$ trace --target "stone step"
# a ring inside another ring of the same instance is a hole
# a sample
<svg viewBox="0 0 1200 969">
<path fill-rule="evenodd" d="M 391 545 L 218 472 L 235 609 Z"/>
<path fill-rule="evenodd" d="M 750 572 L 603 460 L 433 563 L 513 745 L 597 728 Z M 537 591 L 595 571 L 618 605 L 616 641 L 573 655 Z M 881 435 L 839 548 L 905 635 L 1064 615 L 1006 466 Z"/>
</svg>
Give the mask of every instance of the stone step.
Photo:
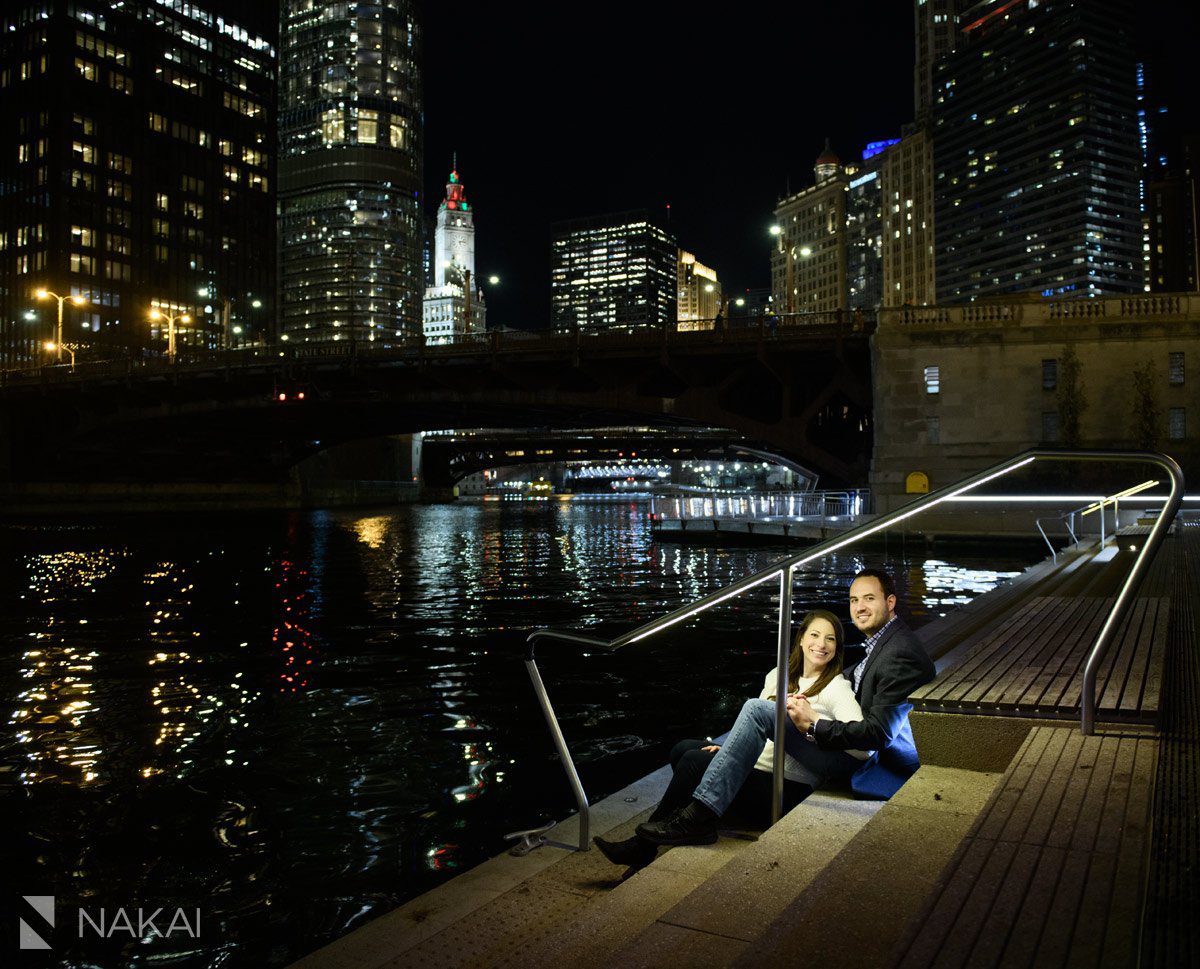
<svg viewBox="0 0 1200 969">
<path fill-rule="evenodd" d="M 808 890 L 790 900 L 773 922 L 731 964 L 737 966 L 795 966 L 799 960 L 828 969 L 847 969 L 887 965 L 937 886 L 939 878 L 999 786 L 1003 773 L 924 765 L 813 882 Z"/>
<path fill-rule="evenodd" d="M 663 967 L 779 964 L 794 968 L 801 952 L 805 964 L 878 965 L 872 954 L 898 939 L 1000 780 L 1001 775 L 930 766 L 919 770 L 886 805 L 845 799 L 838 804 L 809 799 L 614 954 L 607 964 L 625 967 Z M 907 906 L 902 898 L 905 883 L 911 885 L 915 895 Z"/>
<path fill-rule="evenodd" d="M 506 957 L 506 950 L 533 943 L 568 923 L 590 898 L 619 884 L 620 871 L 611 866 L 598 851 L 576 852 L 570 847 L 577 844 L 579 818 L 573 815 L 551 831 L 552 842 L 520 858 L 504 853 L 387 913 L 294 963 L 291 969 L 381 969 L 385 967 L 490 965 Z M 630 830 L 650 813 L 664 791 L 671 771 L 664 766 L 591 807 L 591 832 L 601 834 Z"/>
</svg>

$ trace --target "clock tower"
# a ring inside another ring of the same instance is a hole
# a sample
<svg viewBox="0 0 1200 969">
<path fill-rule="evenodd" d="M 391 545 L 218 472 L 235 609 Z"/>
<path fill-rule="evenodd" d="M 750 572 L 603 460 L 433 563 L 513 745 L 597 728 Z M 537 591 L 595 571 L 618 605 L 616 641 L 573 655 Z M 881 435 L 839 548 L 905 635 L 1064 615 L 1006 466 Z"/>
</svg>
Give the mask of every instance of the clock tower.
<svg viewBox="0 0 1200 969">
<path fill-rule="evenodd" d="M 445 197 L 439 205 L 433 246 L 433 281 L 426 290 L 423 305 L 423 331 L 425 342 L 432 344 L 450 343 L 467 336 L 484 332 L 486 328 L 486 311 L 483 294 L 475 274 L 475 233 L 472 208 L 466 199 L 464 187 L 456 169 L 450 174 Z"/>
<path fill-rule="evenodd" d="M 433 284 L 438 287 L 451 284 L 463 285 L 466 273 L 470 273 L 471 280 L 475 277 L 473 212 L 465 197 L 465 190 L 456 171 L 451 171 L 446 188 L 446 195 L 439 207 L 436 224 L 434 254 L 435 259 Z"/>
</svg>

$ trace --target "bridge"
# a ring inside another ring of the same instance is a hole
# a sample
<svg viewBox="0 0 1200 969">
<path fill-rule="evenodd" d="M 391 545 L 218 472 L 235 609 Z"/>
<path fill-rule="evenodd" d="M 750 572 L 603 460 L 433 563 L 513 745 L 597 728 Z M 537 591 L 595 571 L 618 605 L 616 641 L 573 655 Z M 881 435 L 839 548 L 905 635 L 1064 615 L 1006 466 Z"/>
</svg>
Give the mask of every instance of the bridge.
<svg viewBox="0 0 1200 969">
<path fill-rule="evenodd" d="M 428 488 L 449 488 L 469 475 L 487 469 L 571 461 L 608 462 L 615 463 L 638 458 L 657 461 L 682 460 L 770 461 L 783 464 L 802 477 L 809 475 L 807 469 L 773 453 L 761 451 L 730 430 L 679 426 L 667 428 L 641 426 L 568 431 L 539 428 L 462 430 L 431 433 L 423 438 L 421 456 L 422 476 Z"/>
<path fill-rule="evenodd" d="M 726 429 L 730 443 L 773 454 L 821 475 L 824 482 L 846 484 L 864 481 L 872 443 L 869 321 L 810 314 L 750 326 L 683 332 L 671 328 L 569 333 L 490 332 L 438 347 L 420 344 L 300 343 L 219 352 L 191 359 L 93 362 L 0 373 L 0 482 L 184 481 L 276 481 L 309 455 L 351 440 L 439 429 L 532 427 L 562 430 L 623 426 Z"/>
</svg>

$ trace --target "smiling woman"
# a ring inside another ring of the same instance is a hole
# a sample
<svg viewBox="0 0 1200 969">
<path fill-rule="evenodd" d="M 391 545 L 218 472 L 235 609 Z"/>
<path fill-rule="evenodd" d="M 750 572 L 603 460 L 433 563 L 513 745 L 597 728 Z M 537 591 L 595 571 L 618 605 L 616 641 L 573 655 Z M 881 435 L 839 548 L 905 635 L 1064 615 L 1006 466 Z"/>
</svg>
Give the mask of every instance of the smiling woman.
<svg viewBox="0 0 1200 969">
<path fill-rule="evenodd" d="M 796 696 L 802 696 L 819 715 L 850 721 L 861 719 L 861 711 L 847 680 L 841 676 L 844 662 L 844 635 L 841 620 L 826 610 L 812 610 L 802 618 L 788 662 L 788 707 Z M 664 827 L 677 812 L 688 809 L 708 778 L 709 772 L 721 770 L 721 746 L 701 740 L 686 740 L 676 744 L 671 754 L 672 778 L 648 825 Z M 729 783 L 728 802 L 718 814 L 740 824 L 762 829 L 771 824 L 774 743 L 766 739 L 749 773 Z M 652 862 L 659 844 L 677 843 L 669 838 L 647 837 L 640 832 L 623 842 L 610 842 L 597 836 L 595 844 L 610 861 L 636 870 Z M 805 799 L 823 779 L 813 768 L 785 754 L 784 806 L 787 811 Z M 772 669 L 765 677 L 763 688 L 757 702 L 774 704 L 778 669 Z M 690 837 L 686 843 L 710 843 L 716 840 L 715 822 L 699 841 Z M 838 757 L 850 765 L 869 756 L 859 750 Z"/>
</svg>

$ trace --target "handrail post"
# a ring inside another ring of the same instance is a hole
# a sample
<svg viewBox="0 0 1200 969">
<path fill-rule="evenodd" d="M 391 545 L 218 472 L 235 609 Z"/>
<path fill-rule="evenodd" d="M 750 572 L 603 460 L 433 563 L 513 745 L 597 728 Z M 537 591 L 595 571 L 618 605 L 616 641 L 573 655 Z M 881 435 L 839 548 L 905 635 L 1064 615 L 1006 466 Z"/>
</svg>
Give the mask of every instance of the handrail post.
<svg viewBox="0 0 1200 969">
<path fill-rule="evenodd" d="M 1099 666 L 1116 632 L 1117 626 L 1123 621 L 1132 599 L 1182 502 L 1184 487 L 1182 471 L 1177 463 L 1169 457 L 1161 454 L 1146 454 L 1146 460 L 1158 464 L 1166 470 L 1171 480 L 1171 490 L 1165 503 L 1124 582 L 1089 655 L 1084 669 L 1081 702 L 1081 732 L 1085 737 L 1095 733 L 1096 695 L 1096 679 Z"/>
<path fill-rule="evenodd" d="M 1053 545 L 1049 539 L 1042 524 L 1042 518 L 1037 518 L 1035 522 L 1043 538 L 1050 550 L 1052 555 L 1052 560 L 1056 565 L 1057 561 L 1057 553 Z"/>
<path fill-rule="evenodd" d="M 787 716 L 786 709 L 786 700 L 788 685 L 788 669 L 790 638 L 792 619 L 793 568 L 787 565 L 780 573 L 780 602 L 778 622 L 778 634 L 774 749 L 773 753 L 772 824 L 778 821 L 783 812 L 785 752 L 784 743 Z"/>
</svg>

